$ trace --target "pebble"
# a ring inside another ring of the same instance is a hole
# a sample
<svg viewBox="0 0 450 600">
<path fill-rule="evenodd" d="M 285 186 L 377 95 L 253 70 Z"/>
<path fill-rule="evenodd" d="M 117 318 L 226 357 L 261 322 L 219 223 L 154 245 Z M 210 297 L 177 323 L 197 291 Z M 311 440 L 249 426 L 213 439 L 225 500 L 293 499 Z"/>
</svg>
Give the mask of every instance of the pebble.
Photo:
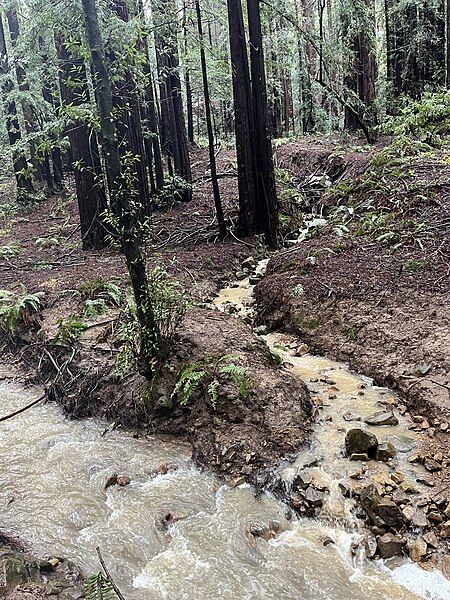
<svg viewBox="0 0 450 600">
<path fill-rule="evenodd" d="M 409 549 L 409 555 L 412 561 L 416 562 L 420 562 L 427 552 L 427 544 L 423 538 L 417 538 L 414 542 L 410 544 Z"/>
</svg>

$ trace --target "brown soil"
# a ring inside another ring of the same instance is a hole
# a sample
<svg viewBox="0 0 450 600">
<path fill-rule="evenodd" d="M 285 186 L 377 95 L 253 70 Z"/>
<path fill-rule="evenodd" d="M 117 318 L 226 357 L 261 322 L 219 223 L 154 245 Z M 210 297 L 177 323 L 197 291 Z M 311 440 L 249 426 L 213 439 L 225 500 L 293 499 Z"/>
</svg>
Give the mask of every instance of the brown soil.
<svg viewBox="0 0 450 600">
<path fill-rule="evenodd" d="M 396 163 L 376 169 L 370 165 L 375 151 L 339 153 L 340 174 L 333 179 L 329 168 L 337 149 L 311 143 L 307 145 L 290 145 L 282 162 L 294 171 L 300 189 L 307 189 L 308 173 L 312 165 L 319 176 L 328 175 L 340 192 L 322 190 L 314 196 L 314 211 L 330 216 L 330 223 L 311 238 L 280 253 L 269 263 L 267 276 L 256 288 L 260 323 L 295 333 L 315 352 L 346 362 L 353 368 L 396 390 L 406 400 L 410 412 L 426 416 L 430 426 L 425 432 L 424 448 L 434 453 L 441 449 L 448 460 L 448 433 L 443 432 L 450 420 L 450 165 L 445 160 L 447 154 L 436 151 L 432 157 L 413 157 L 406 163 Z M 333 210 L 339 205 L 354 206 L 354 214 L 347 223 L 348 233 L 338 236 L 333 227 L 340 222 Z M 388 216 L 388 220 L 372 230 L 367 224 L 371 214 Z M 448 467 L 435 476 L 445 488 L 450 474 Z M 394 238 L 390 244 L 378 239 L 387 232 Z"/>
<path fill-rule="evenodd" d="M 118 424 L 145 429 L 191 441 L 198 464 L 210 465 L 222 476 L 234 481 L 238 476 L 254 482 L 264 469 L 276 466 L 280 458 L 297 451 L 307 438 L 308 421 L 311 408 L 306 386 L 281 372 L 262 348 L 257 346 L 250 328 L 229 315 L 224 315 L 204 304 L 227 282 L 231 280 L 245 257 L 254 249 L 251 241 L 242 242 L 231 236 L 222 242 L 217 239 L 209 182 L 205 177 L 205 151 L 196 151 L 194 155 L 194 200 L 188 204 L 177 204 L 155 215 L 153 232 L 148 246 L 149 265 L 158 264 L 183 283 L 197 307 L 189 311 L 167 360 L 161 381 L 151 390 L 139 375 L 131 373 L 122 379 L 116 376 L 115 359 L 117 352 L 117 308 L 89 322 L 89 328 L 74 345 L 75 351 L 63 344 L 51 344 L 59 320 L 73 314 L 85 321 L 83 300 L 77 292 L 81 285 L 99 277 L 107 280 L 116 276 L 124 289 L 127 280 L 122 257 L 111 250 L 84 253 L 80 248 L 76 205 L 73 199 L 53 198 L 21 214 L 6 217 L 0 237 L 0 247 L 13 242 L 19 245 L 19 254 L 0 262 L 0 288 L 15 289 L 20 283 L 31 291 L 45 291 L 44 308 L 39 323 L 20 333 L 20 342 L 9 348 L 11 357 L 27 368 L 30 381 L 50 384 L 49 397 L 61 403 L 68 415 L 76 418 L 102 416 Z M 180 406 L 180 395 L 171 397 L 178 379 L 184 368 L 196 362 L 208 372 L 186 406 Z M 232 222 L 236 217 L 236 182 L 233 176 L 233 158 L 231 153 L 223 151 L 220 156 L 219 171 L 231 175 L 220 180 L 227 218 Z M 212 372 L 221 366 L 234 363 L 243 373 L 249 389 L 242 394 L 230 375 Z M 218 381 L 216 409 L 212 405 L 206 387 L 217 374 Z M 35 241 L 58 236 L 59 244 L 45 247 Z"/>
</svg>

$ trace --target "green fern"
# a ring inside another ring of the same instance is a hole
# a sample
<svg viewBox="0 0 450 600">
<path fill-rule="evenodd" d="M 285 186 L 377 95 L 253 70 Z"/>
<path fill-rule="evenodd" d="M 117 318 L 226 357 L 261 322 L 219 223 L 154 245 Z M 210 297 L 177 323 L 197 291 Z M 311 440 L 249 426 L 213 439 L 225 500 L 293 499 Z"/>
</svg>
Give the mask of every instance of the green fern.
<svg viewBox="0 0 450 600">
<path fill-rule="evenodd" d="M 88 578 L 85 584 L 85 600 L 116 600 L 117 596 L 113 588 L 111 581 L 100 572 L 93 575 Z"/>
<path fill-rule="evenodd" d="M 246 378 L 244 369 L 233 363 L 231 363 L 224 366 L 219 370 L 222 375 L 228 375 L 237 387 L 242 398 L 247 399 L 250 392 L 251 384 L 247 378 Z"/>
<path fill-rule="evenodd" d="M 211 404 L 214 410 L 217 408 L 218 394 L 219 380 L 215 379 L 209 384 L 208 389 L 207 389 Z"/>
<path fill-rule="evenodd" d="M 64 344 L 71 344 L 76 341 L 87 328 L 88 327 L 85 323 L 81 321 L 77 315 L 71 315 L 66 321 L 61 317 L 58 321 L 57 332 L 53 339 L 54 343 L 60 342 Z"/>
<path fill-rule="evenodd" d="M 194 362 L 187 365 L 181 372 L 171 396 L 172 400 L 177 394 L 181 395 L 179 403 L 183 406 L 186 406 L 193 395 L 200 385 L 206 374 L 205 370 L 200 368 L 200 364 Z"/>
<path fill-rule="evenodd" d="M 41 292 L 32 293 L 27 291 L 25 287 L 22 287 L 22 293 L 17 297 L 13 292 L 6 290 L 0 290 L 0 329 L 9 334 L 14 334 L 22 324 L 29 327 L 35 316 L 39 311 L 41 307 L 41 299 L 45 294 Z"/>
</svg>

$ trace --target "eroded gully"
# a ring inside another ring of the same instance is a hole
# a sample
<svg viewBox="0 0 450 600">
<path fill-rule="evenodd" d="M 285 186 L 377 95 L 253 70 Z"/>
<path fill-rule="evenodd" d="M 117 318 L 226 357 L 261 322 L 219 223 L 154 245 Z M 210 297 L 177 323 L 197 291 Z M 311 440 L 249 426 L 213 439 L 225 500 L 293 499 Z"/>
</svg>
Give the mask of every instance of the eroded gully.
<svg viewBox="0 0 450 600">
<path fill-rule="evenodd" d="M 320 519 L 292 518 L 285 505 L 266 494 L 256 498 L 253 489 L 246 485 L 233 488 L 219 484 L 213 475 L 200 471 L 192 464 L 190 447 L 151 437 L 135 439 L 131 433 L 113 429 L 97 420 L 71 421 L 64 418 L 58 405 L 43 404 L 0 425 L 0 527 L 27 543 L 43 555 L 64 556 L 78 563 L 87 574 L 99 570 L 95 547 L 99 545 L 111 571 L 127 599 L 215 600 L 221 599 L 329 600 L 387 599 L 410 600 L 419 598 L 442 599 L 450 597 L 450 583 L 437 571 L 425 571 L 405 558 L 389 563 L 366 560 L 357 548 L 364 535 L 352 513 L 353 501 L 344 498 L 339 488 L 361 464 L 349 462 L 342 454 L 343 439 L 349 424 L 342 415 L 353 412 L 362 418 L 391 403 L 393 392 L 373 386 L 371 381 L 349 371 L 345 365 L 303 353 L 298 341 L 276 333 L 262 336 L 269 347 L 283 358 L 284 366 L 306 381 L 321 410 L 309 448 L 300 451 L 294 462 L 281 465 L 278 473 L 289 482 L 299 469 L 306 470 L 316 484 L 328 490 Z M 250 316 L 253 288 L 248 277 L 221 291 L 213 304 L 222 311 L 232 307 L 238 316 Z M 400 417 L 397 427 L 371 428 L 381 440 L 389 438 L 397 446 L 399 465 L 407 477 L 410 468 L 407 457 L 417 442 Z M 9 413 L 39 394 L 38 389 L 28 390 L 0 370 L 1 414 Z M 248 535 L 249 525 L 276 522 L 279 534 L 268 541 Z M 127 487 L 113 486 L 105 490 L 105 482 L 112 473 L 127 473 L 132 481 Z M 368 474 L 373 480 L 384 477 L 387 465 L 375 462 Z M 158 473 L 160 464 L 171 464 L 178 468 Z M 176 518 L 166 526 L 168 513 Z"/>
</svg>

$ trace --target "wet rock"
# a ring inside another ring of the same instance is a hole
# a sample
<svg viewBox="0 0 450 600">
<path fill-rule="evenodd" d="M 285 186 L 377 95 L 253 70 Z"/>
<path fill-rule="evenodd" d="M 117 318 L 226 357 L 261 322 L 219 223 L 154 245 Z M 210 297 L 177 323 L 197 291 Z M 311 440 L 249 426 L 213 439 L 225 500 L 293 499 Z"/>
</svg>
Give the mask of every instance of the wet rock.
<svg viewBox="0 0 450 600">
<path fill-rule="evenodd" d="M 254 257 L 251 256 L 249 257 L 243 261 L 241 265 L 242 269 L 253 269 L 256 267 L 257 263 Z"/>
<path fill-rule="evenodd" d="M 325 546 L 325 547 L 329 545 L 335 544 L 335 542 L 332 538 L 328 537 L 326 537 L 322 542 L 323 546 Z"/>
<path fill-rule="evenodd" d="M 361 421 L 361 417 L 353 414 L 353 413 L 349 411 L 343 414 L 343 419 L 348 422 L 353 421 Z"/>
<path fill-rule="evenodd" d="M 352 453 L 350 457 L 350 460 L 353 461 L 361 461 L 366 462 L 370 460 L 370 459 L 367 453 Z"/>
<path fill-rule="evenodd" d="M 412 561 L 416 562 L 420 562 L 427 553 L 427 545 L 423 538 L 418 538 L 409 545 L 409 555 Z"/>
<path fill-rule="evenodd" d="M 299 490 L 303 490 L 310 486 L 313 480 L 313 474 L 303 471 L 296 474 L 292 482 L 292 488 L 294 491 Z"/>
<path fill-rule="evenodd" d="M 444 432 L 448 431 L 449 427 L 449 423 L 445 421 L 446 422 L 442 422 L 439 426 L 440 431 Z"/>
<path fill-rule="evenodd" d="M 379 461 L 386 462 L 396 456 L 396 452 L 395 448 L 391 442 L 386 441 L 379 444 L 376 454 L 376 459 Z"/>
<path fill-rule="evenodd" d="M 404 518 L 400 509 L 395 503 L 387 498 L 381 496 L 377 491 L 375 486 L 371 484 L 362 491 L 360 498 L 360 502 L 362 507 L 371 521 L 376 525 L 381 526 L 395 526 L 403 523 Z"/>
<path fill-rule="evenodd" d="M 322 507 L 324 499 L 324 493 L 311 486 L 306 490 L 305 499 L 308 503 L 314 507 Z"/>
<path fill-rule="evenodd" d="M 406 494 L 418 494 L 419 490 L 414 486 L 410 483 L 406 481 L 405 481 L 400 484 L 400 490 Z"/>
<path fill-rule="evenodd" d="M 356 428 L 348 431 L 345 438 L 345 444 L 348 457 L 354 454 L 362 454 L 366 453 L 370 456 L 375 456 L 378 445 L 378 441 L 376 436 L 365 430 Z"/>
<path fill-rule="evenodd" d="M 439 544 L 438 539 L 435 533 L 433 532 L 429 532 L 423 536 L 423 538 L 427 545 L 434 549 L 437 549 Z"/>
<path fill-rule="evenodd" d="M 364 541 L 364 545 L 365 553 L 367 558 L 372 558 L 376 555 L 378 545 L 377 542 L 375 535 L 369 534 L 365 537 Z"/>
<path fill-rule="evenodd" d="M 119 475 L 117 478 L 116 482 L 118 486 L 124 487 L 129 485 L 131 482 L 131 478 L 127 475 Z"/>
<path fill-rule="evenodd" d="M 262 279 L 262 275 L 260 274 L 254 274 L 249 277 L 249 281 L 250 285 L 254 285 L 258 284 L 261 279 Z"/>
<path fill-rule="evenodd" d="M 404 480 L 404 476 L 402 473 L 396 472 L 391 474 L 391 478 L 393 482 L 397 485 L 401 484 Z"/>
<path fill-rule="evenodd" d="M 246 274 L 244 271 L 238 271 L 236 274 L 236 279 L 239 281 L 241 281 L 246 278 L 247 275 Z"/>
<path fill-rule="evenodd" d="M 340 482 L 339 484 L 339 488 L 342 494 L 345 498 L 350 498 L 351 496 L 351 490 L 350 486 L 345 483 Z"/>
<path fill-rule="evenodd" d="M 411 522 L 415 527 L 422 528 L 429 526 L 429 522 L 424 512 L 418 509 L 416 509 L 413 513 L 411 517 Z"/>
<path fill-rule="evenodd" d="M 29 561 L 16 555 L 5 559 L 2 561 L 3 565 L 3 587 L 12 587 L 29 582 L 40 582 L 41 578 L 39 565 L 37 561 Z"/>
<path fill-rule="evenodd" d="M 416 445 L 417 441 L 410 437 L 402 435 L 396 436 L 388 436 L 386 439 L 391 442 L 394 446 L 397 452 L 402 453 L 406 453 L 412 451 Z"/>
<path fill-rule="evenodd" d="M 387 559 L 402 555 L 402 543 L 401 538 L 397 536 L 390 533 L 386 533 L 378 539 L 377 546 L 378 552 L 381 558 Z"/>
<path fill-rule="evenodd" d="M 365 419 L 365 423 L 372 426 L 394 426 L 398 425 L 398 420 L 393 413 L 389 412 L 379 412 Z"/>
<path fill-rule="evenodd" d="M 417 482 L 427 486 L 427 487 L 431 487 L 430 488 L 435 486 L 435 483 L 431 478 L 423 476 L 419 476 L 416 480 Z"/>
<path fill-rule="evenodd" d="M 108 478 L 104 486 L 105 491 L 106 490 L 110 487 L 116 485 L 117 483 L 118 474 L 116 473 L 115 473 Z"/>
</svg>

